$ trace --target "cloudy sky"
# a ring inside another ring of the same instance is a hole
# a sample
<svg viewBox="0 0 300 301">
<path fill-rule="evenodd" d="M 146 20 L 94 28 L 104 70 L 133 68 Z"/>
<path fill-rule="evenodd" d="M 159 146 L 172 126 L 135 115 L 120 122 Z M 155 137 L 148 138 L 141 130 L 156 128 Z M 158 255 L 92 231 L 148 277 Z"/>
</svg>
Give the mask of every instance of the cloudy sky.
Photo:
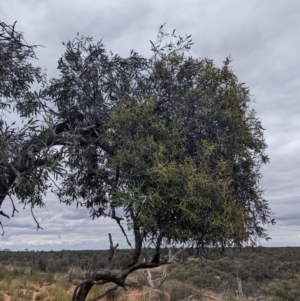
<svg viewBox="0 0 300 301">
<path fill-rule="evenodd" d="M 277 224 L 267 229 L 272 238 L 269 242 L 261 241 L 262 246 L 300 246 L 300 88 L 300 0 L 184 0 L 100 0 L 0 0 L 0 20 L 12 25 L 17 20 L 17 30 L 23 31 L 28 44 L 44 45 L 35 52 L 39 59 L 38 64 L 47 71 L 49 78 L 58 75 L 56 68 L 58 59 L 65 49 L 61 42 L 74 38 L 77 33 L 90 36 L 97 40 L 102 39 L 107 49 L 126 57 L 132 48 L 144 56 L 150 56 L 150 40 L 155 41 L 158 27 L 165 22 L 168 32 L 176 29 L 179 34 L 192 34 L 194 45 L 192 54 L 197 57 L 207 57 L 214 60 L 217 65 L 221 66 L 223 60 L 229 55 L 233 58 L 232 66 L 239 79 L 247 84 L 255 101 L 252 105 L 264 127 L 270 163 L 261 170 L 264 177 L 261 184 L 265 191 L 265 197 L 274 213 Z M 107 219 L 90 220 L 88 211 L 70 206 L 60 205 L 53 195 L 47 195 L 47 210 L 37 210 L 36 214 L 43 228 L 37 232 L 29 208 L 21 209 L 11 220 L 3 220 L 6 233 L 0 239 L 0 249 L 23 250 L 27 248 L 31 250 L 91 249 L 108 249 L 107 233 L 112 232 L 114 241 L 118 241 L 122 248 L 127 246 L 116 225 Z M 10 210 L 8 199 L 2 210 Z"/>
</svg>

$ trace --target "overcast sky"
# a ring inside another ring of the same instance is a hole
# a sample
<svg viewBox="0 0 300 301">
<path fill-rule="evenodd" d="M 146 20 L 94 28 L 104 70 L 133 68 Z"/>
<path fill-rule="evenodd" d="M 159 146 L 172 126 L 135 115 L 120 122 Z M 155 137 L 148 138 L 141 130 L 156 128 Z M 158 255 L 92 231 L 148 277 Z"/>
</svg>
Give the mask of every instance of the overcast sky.
<svg viewBox="0 0 300 301">
<path fill-rule="evenodd" d="M 155 41 L 158 27 L 166 22 L 166 29 L 170 32 L 175 28 L 179 34 L 192 34 L 194 44 L 192 54 L 198 58 L 207 57 L 214 60 L 217 66 L 221 66 L 223 60 L 230 55 L 233 60 L 232 66 L 239 79 L 249 87 L 254 100 L 253 107 L 266 130 L 265 135 L 268 146 L 267 152 L 270 158 L 270 164 L 262 168 L 263 178 L 261 185 L 265 190 L 265 195 L 275 216 L 276 225 L 267 229 L 271 238 L 270 242 L 260 241 L 262 246 L 300 246 L 300 71 L 300 0 L 187 0 L 183 1 L 169 0 L 59 0 L 0 0 L 0 20 L 12 25 L 17 19 L 17 31 L 23 31 L 28 44 L 44 45 L 36 51 L 39 66 L 47 70 L 48 77 L 57 76 L 57 61 L 64 51 L 62 42 L 74 38 L 78 32 L 93 37 L 96 41 L 102 39 L 107 49 L 126 57 L 132 48 L 144 56 L 150 56 L 150 40 Z M 114 241 L 118 241 L 121 247 L 126 247 L 125 240 L 115 224 L 108 219 L 91 220 L 86 209 L 61 205 L 53 195 L 47 195 L 47 210 L 36 210 L 36 214 L 44 230 L 36 231 L 36 226 L 30 214 L 30 208 L 22 209 L 10 220 L 3 220 L 6 233 L 0 239 L 0 249 L 23 250 L 27 248 L 31 250 L 91 249 L 105 249 L 109 247 L 107 236 L 108 232 L 112 233 Z M 8 198 L 1 209 L 10 210 Z"/>
</svg>

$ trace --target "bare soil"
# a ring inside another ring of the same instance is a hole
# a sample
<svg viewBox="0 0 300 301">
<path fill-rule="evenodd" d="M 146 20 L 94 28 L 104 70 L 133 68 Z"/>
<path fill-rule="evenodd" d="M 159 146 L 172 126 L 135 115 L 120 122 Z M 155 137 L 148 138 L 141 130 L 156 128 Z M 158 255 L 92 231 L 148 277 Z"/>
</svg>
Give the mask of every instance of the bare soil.
<svg viewBox="0 0 300 301">
<path fill-rule="evenodd" d="M 121 294 L 119 299 L 123 301 L 142 301 L 146 300 L 159 301 L 160 299 L 158 290 L 147 288 L 149 287 L 144 287 L 141 289 L 129 289 Z M 189 301 L 223 301 L 217 295 L 209 291 L 202 291 L 192 297 Z M 37 286 L 32 296 L 32 301 L 39 301 L 39 295 L 47 291 L 47 285 L 40 286 L 42 287 Z M 11 296 L 4 292 L 0 288 L 0 300 L 7 301 L 11 301 Z M 76 286 L 72 285 L 67 289 L 71 296 Z M 169 295 L 165 292 L 165 296 L 164 300 L 168 300 Z M 108 301 L 108 299 L 104 297 L 102 300 L 104 301 Z M 23 293 L 26 294 L 26 289 L 24 289 Z M 45 299 L 49 301 L 49 297 Z"/>
</svg>

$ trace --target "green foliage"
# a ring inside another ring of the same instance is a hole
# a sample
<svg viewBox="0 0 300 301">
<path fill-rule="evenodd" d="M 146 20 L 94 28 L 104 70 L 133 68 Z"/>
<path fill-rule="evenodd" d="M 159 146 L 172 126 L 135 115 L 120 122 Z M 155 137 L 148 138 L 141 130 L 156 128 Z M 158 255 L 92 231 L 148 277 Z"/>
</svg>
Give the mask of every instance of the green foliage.
<svg viewBox="0 0 300 301">
<path fill-rule="evenodd" d="M 294 291 L 299 283 L 299 276 L 300 270 L 298 266 L 299 252 L 298 248 L 259 248 L 254 251 L 245 249 L 233 252 L 230 250 L 226 251 L 226 256 L 219 259 L 210 260 L 190 260 L 183 264 L 179 263 L 170 267 L 170 272 L 168 276 L 171 279 L 190 282 L 200 288 L 211 288 L 222 294 L 229 290 L 232 295 L 237 287 L 236 275 L 238 275 L 242 281 L 243 292 L 246 296 L 256 298 L 262 295 L 267 295 L 288 300 L 282 296 L 286 293 L 293 301 L 298 300 Z"/>
<path fill-rule="evenodd" d="M 0 73 L 1 77 L 0 84 L 0 109 L 10 108 L 13 104 L 15 110 L 23 116 L 30 116 L 37 113 L 43 104 L 39 99 L 42 95 L 42 91 L 32 91 L 31 86 L 34 82 L 39 83 L 45 83 L 45 76 L 39 67 L 34 67 L 29 61 L 36 58 L 34 51 L 35 46 L 28 45 L 24 39 L 23 33 L 15 30 L 16 21 L 11 27 L 0 20 Z M 0 126 L 3 126 L 3 121 L 0 117 Z"/>
<path fill-rule="evenodd" d="M 12 25 L 8 25 L 1 21 L 0 26 L 0 146 L 0 206 L 7 195 L 15 195 L 23 205 L 29 204 L 32 208 L 36 206 L 43 206 L 43 198 L 49 186 L 49 172 L 54 173 L 58 172 L 59 164 L 53 165 L 56 151 L 47 147 L 47 141 L 51 137 L 42 132 L 45 130 L 43 123 L 40 127 L 40 120 L 41 114 L 46 114 L 47 108 L 45 96 L 45 91 L 46 77 L 40 67 L 36 67 L 32 64 L 32 60 L 36 58 L 34 50 L 37 46 L 28 44 L 24 39 L 23 33 L 16 30 L 16 22 Z M 6 117 L 14 113 L 14 119 L 18 122 L 12 122 Z M 13 205 L 13 215 L 17 210 Z"/>
<path fill-rule="evenodd" d="M 40 113 L 39 119 L 31 119 L 16 137 L 13 129 L 2 126 L 0 139 L 6 142 L 0 146 L 0 166 L 4 171 L 0 177 L 0 204 L 7 195 L 16 195 L 24 205 L 44 206 L 43 198 L 50 187 L 63 203 L 84 206 L 90 210 L 92 217 L 107 216 L 121 222 L 115 212 L 123 212 L 129 230 L 134 230 L 136 241 L 161 244 L 162 240 L 169 243 L 189 243 L 199 248 L 209 246 L 225 247 L 230 246 L 254 245 L 259 238 L 268 238 L 263 226 L 271 221 L 271 212 L 259 186 L 261 165 L 269 162 L 265 153 L 266 145 L 261 124 L 250 107 L 250 90 L 237 79 L 230 66 L 230 58 L 226 59 L 221 67 L 215 66 L 212 60 L 191 57 L 185 52 L 193 46 L 190 36 L 182 37 L 172 34 L 166 34 L 161 26 L 156 43 L 151 42 L 152 57 L 145 58 L 132 51 L 127 59 L 107 52 L 102 42 L 94 43 L 90 37 L 78 37 L 64 44 L 67 49 L 58 62 L 59 77 L 51 79 L 41 93 L 33 94 L 37 103 L 38 112 L 34 112 L 29 102 L 11 101 L 10 91 L 14 88 L 6 85 L 5 76 L 0 93 L 2 107 L 7 111 L 10 104 L 21 116 L 28 117 Z M 19 79 L 14 85 L 22 92 L 18 97 L 22 98 L 34 80 L 43 81 L 39 70 L 29 66 L 23 70 L 28 75 L 25 88 Z M 9 28 L 7 40 L 0 40 L 3 52 L 18 37 L 18 51 L 24 51 L 23 36 L 1 22 L 2 28 Z M 23 64 L 34 55 L 32 45 L 12 70 L 6 70 L 8 76 L 22 70 Z M 163 45 L 166 38 L 171 40 Z M 40 269 L 45 265 L 40 261 Z"/>
<path fill-rule="evenodd" d="M 191 43 L 189 37 L 161 46 L 162 39 L 167 37 L 162 27 L 159 32 L 160 40 L 152 47 L 153 55 L 150 59 L 143 58 L 133 51 L 126 60 L 116 55 L 108 56 L 102 43 L 93 44 L 90 38 L 77 37 L 74 41 L 66 43 L 66 52 L 59 61 L 60 78 L 53 79 L 48 89 L 49 96 L 54 98 L 63 121 L 69 112 L 75 109 L 77 115 L 82 117 L 75 122 L 82 127 L 82 132 L 89 130 L 89 137 L 93 139 L 93 143 L 83 149 L 75 135 L 67 137 L 71 148 L 66 149 L 67 163 L 72 172 L 64 177 L 59 194 L 61 201 L 68 204 L 77 202 L 91 209 L 92 216 L 107 216 L 107 208 L 112 209 L 108 215 L 113 216 L 116 208 L 123 208 L 129 229 L 140 229 L 142 237 L 152 239 L 159 233 L 169 242 L 194 242 L 198 247 L 209 245 L 218 246 L 241 245 L 245 243 L 255 244 L 257 238 L 268 238 L 261 225 L 271 221 L 267 202 L 263 198 L 259 183 L 261 176 L 258 169 L 269 160 L 264 152 L 266 147 L 261 124 L 249 106 L 250 97 L 248 88 L 237 79 L 230 67 L 230 58 L 226 59 L 220 69 L 209 59 L 200 60 L 186 55 L 183 49 L 190 49 Z M 174 33 L 169 38 L 178 38 Z"/>
</svg>

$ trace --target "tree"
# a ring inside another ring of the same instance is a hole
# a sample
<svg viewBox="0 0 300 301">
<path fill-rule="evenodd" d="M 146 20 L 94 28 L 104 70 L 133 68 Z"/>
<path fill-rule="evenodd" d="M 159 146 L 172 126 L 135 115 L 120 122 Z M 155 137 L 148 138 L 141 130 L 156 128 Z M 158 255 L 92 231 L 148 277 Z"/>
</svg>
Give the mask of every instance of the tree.
<svg viewBox="0 0 300 301">
<path fill-rule="evenodd" d="M 73 300 L 84 300 L 93 285 L 111 282 L 125 288 L 127 275 L 138 269 L 154 267 L 165 263 L 160 260 L 160 249 L 163 244 L 191 244 L 198 250 L 209 247 L 223 248 L 234 246 L 255 245 L 259 239 L 269 238 L 262 225 L 273 222 L 267 200 L 263 200 L 263 192 L 259 186 L 261 165 L 269 162 L 265 153 L 266 145 L 261 124 L 250 107 L 251 100 L 248 88 L 236 78 L 230 67 L 230 58 L 226 59 L 220 69 L 211 60 L 194 58 L 187 54 L 192 45 L 191 36 L 177 36 L 175 31 L 170 35 L 163 32 L 163 25 L 159 30 L 157 43 L 150 42 L 153 55 L 150 59 L 142 57 L 132 50 L 128 59 L 106 52 L 102 42 L 94 43 L 92 39 L 78 36 L 65 44 L 66 50 L 58 62 L 60 77 L 52 79 L 38 92 L 33 93 L 30 103 L 26 97 L 32 78 L 27 83 L 25 93 L 19 95 L 20 102 L 1 91 L 1 101 L 5 100 L 3 110 L 10 103 L 21 117 L 35 117 L 19 133 L 2 123 L 1 132 L 1 157 L 0 204 L 7 196 L 16 195 L 24 205 L 43 206 L 43 195 L 50 186 L 63 203 L 82 205 L 89 209 L 93 218 L 103 216 L 115 220 L 133 250 L 131 258 L 117 271 L 108 268 L 91 274 L 75 289 Z M 18 44 L 15 40 L 16 34 L 22 42 L 23 36 L 1 22 L 6 30 L 1 41 L 1 52 L 11 43 L 19 45 L 19 51 L 23 51 L 24 43 Z M 149 262 L 139 262 L 143 243 L 153 244 L 156 249 L 155 258 Z M 16 65 L 7 71 L 7 75 L 17 73 L 23 62 L 16 61 Z M 128 230 L 134 234 L 134 246 L 127 237 Z M 31 74 L 32 65 L 26 65 L 25 74 Z M 116 250 L 111 241 L 111 252 Z M 32 101 L 38 105 L 31 106 Z"/>
<path fill-rule="evenodd" d="M 34 186 L 30 187 L 32 182 L 39 186 L 42 169 L 38 168 L 48 160 L 48 156 L 46 148 L 36 145 L 44 142 L 37 140 L 38 120 L 33 118 L 28 120 L 29 117 L 36 116 L 40 111 L 44 111 L 45 106 L 45 102 L 42 96 L 42 90 L 32 90 L 32 84 L 45 84 L 45 75 L 39 67 L 34 67 L 30 62 L 31 59 L 36 59 L 34 50 L 37 46 L 28 45 L 24 39 L 23 34 L 15 30 L 16 21 L 12 26 L 7 25 L 3 22 L 0 22 L 0 107 L 1 111 L 0 120 L 0 208 L 6 196 L 16 195 L 26 206 L 26 199 L 31 203 L 32 207 L 36 204 L 42 204 L 41 187 L 39 192 L 35 190 Z M 16 120 L 20 119 L 24 125 L 20 125 L 14 127 L 15 122 L 10 125 L 6 123 L 6 116 L 9 114 L 15 114 Z M 13 215 L 17 210 L 12 200 L 13 210 Z M 2 216 L 10 217 L 2 211 L 0 211 Z"/>
</svg>

